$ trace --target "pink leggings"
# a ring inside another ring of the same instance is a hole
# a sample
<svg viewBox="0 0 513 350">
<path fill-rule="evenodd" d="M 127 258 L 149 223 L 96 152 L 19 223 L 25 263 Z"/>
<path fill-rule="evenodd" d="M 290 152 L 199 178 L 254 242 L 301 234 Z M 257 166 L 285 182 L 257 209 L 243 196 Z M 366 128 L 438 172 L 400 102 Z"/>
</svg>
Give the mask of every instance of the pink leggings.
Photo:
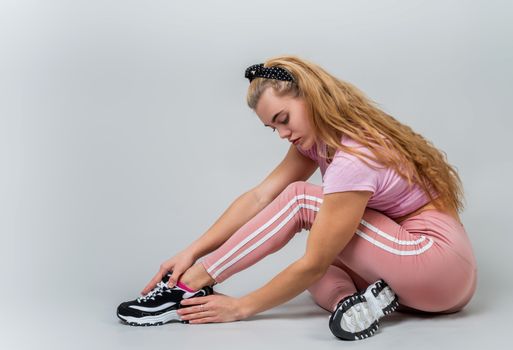
<svg viewBox="0 0 513 350">
<path fill-rule="evenodd" d="M 367 207 L 355 235 L 334 260 L 323 277 L 308 288 L 315 302 L 323 308 L 331 312 L 342 298 L 363 289 L 380 278 L 386 281 L 398 296 L 400 305 L 407 310 L 448 313 L 459 311 L 469 302 L 476 289 L 476 264 L 471 244 L 464 227 L 452 217 L 437 210 L 427 210 L 398 224 L 390 218 Z M 266 256 L 279 250 L 297 233 L 311 228 L 323 199 L 322 187 L 306 182 L 299 181 L 291 184 L 267 206 L 238 230 L 220 247 L 202 259 L 201 263 L 216 283 L 220 283 L 232 275 L 251 266 Z"/>
</svg>

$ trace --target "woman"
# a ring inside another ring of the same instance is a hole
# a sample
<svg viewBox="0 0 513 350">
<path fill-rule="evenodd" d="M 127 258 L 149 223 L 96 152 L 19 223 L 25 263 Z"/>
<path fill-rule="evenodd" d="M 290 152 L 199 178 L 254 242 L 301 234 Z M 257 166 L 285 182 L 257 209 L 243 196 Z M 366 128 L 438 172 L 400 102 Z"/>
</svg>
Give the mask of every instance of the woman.
<svg viewBox="0 0 513 350">
<path fill-rule="evenodd" d="M 180 253 L 162 264 L 159 271 L 142 291 L 143 296 L 118 306 L 118 317 L 132 325 L 155 325 L 177 320 L 187 323 L 227 322 L 244 319 L 283 303 L 308 290 L 317 304 L 331 313 L 328 327 L 337 338 L 348 340 L 363 339 L 373 335 L 379 326 L 379 319 L 400 307 L 405 310 L 439 313 L 458 312 L 469 302 L 476 288 L 476 264 L 471 245 L 458 213 L 462 210 L 463 191 L 459 176 L 442 153 L 420 135 L 381 110 L 354 86 L 334 77 L 317 65 L 294 56 L 282 56 L 248 67 L 245 76 L 250 80 L 247 101 L 263 123 L 292 144 L 283 161 L 257 186 L 239 197 L 205 234 Z M 261 288 L 239 299 L 214 293 L 212 287 L 281 248 L 301 229 L 310 230 L 305 254 Z M 324 184 L 319 186 L 306 182 L 319 166 Z"/>
</svg>

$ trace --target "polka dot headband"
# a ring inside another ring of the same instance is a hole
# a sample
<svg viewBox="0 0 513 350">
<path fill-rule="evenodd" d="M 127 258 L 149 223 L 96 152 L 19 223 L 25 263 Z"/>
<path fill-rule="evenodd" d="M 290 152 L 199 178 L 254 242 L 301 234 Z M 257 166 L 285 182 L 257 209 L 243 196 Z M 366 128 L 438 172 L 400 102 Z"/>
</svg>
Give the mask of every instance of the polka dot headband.
<svg viewBox="0 0 513 350">
<path fill-rule="evenodd" d="M 286 69 L 279 67 L 264 67 L 264 63 L 259 63 L 261 64 L 256 64 L 251 66 L 246 69 L 245 74 L 245 78 L 248 78 L 250 82 L 257 77 L 287 81 L 294 81 L 293 76 Z"/>
</svg>

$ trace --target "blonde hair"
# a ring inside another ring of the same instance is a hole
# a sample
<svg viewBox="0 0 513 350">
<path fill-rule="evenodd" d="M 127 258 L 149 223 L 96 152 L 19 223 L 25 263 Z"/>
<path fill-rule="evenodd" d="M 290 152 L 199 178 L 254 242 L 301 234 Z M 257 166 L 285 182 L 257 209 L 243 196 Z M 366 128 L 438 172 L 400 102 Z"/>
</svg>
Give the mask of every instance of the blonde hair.
<svg viewBox="0 0 513 350">
<path fill-rule="evenodd" d="M 434 198 L 431 190 L 435 190 L 439 195 L 434 204 L 437 209 L 449 208 L 461 212 L 463 208 L 463 187 L 458 173 L 447 161 L 445 152 L 440 151 L 429 141 L 406 125 L 401 123 L 377 107 L 376 103 L 367 97 L 355 86 L 333 76 L 316 64 L 295 56 L 284 55 L 272 58 L 263 63 L 265 67 L 279 66 L 289 71 L 296 78 L 294 82 L 256 77 L 250 84 L 247 93 L 247 105 L 254 110 L 262 94 L 268 87 L 272 87 L 276 95 L 281 97 L 286 96 L 299 97 L 304 99 L 309 110 L 308 114 L 314 133 L 319 156 L 328 159 L 338 150 L 356 155 L 367 164 L 372 167 L 364 158 L 377 162 L 386 167 L 391 167 L 410 184 L 417 183 L 432 201 Z M 340 143 L 343 133 L 371 150 L 373 157 Z M 323 143 L 326 147 L 326 153 L 321 147 Z"/>
</svg>

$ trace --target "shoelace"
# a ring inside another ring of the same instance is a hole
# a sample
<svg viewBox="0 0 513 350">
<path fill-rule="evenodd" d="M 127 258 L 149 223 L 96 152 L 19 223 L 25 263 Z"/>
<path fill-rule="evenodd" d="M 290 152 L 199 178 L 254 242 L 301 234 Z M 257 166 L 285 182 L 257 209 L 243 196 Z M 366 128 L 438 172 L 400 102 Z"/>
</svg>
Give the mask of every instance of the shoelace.
<svg viewBox="0 0 513 350">
<path fill-rule="evenodd" d="M 156 295 L 162 295 L 162 293 L 165 289 L 169 289 L 169 288 L 165 282 L 160 281 L 154 289 L 144 296 L 138 297 L 137 300 L 138 303 L 144 302 L 148 300 L 149 299 L 154 299 Z"/>
</svg>

